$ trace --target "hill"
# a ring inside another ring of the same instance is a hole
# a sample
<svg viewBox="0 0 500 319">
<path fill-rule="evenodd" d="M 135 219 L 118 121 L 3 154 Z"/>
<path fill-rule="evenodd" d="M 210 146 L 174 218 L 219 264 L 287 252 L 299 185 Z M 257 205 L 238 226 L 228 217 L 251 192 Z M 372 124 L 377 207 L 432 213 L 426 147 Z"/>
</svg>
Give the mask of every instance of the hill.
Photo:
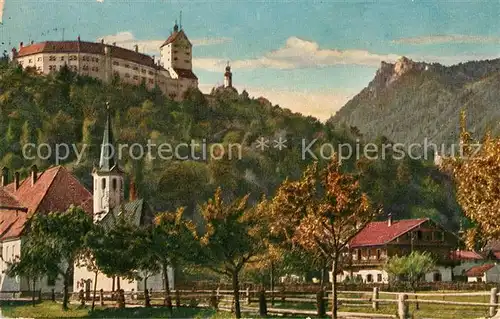
<svg viewBox="0 0 500 319">
<path fill-rule="evenodd" d="M 443 142 L 447 145 L 457 142 L 459 125 L 459 113 L 463 109 L 467 112 L 468 126 L 472 132 L 480 135 L 490 128 L 494 134 L 500 133 L 500 59 L 468 62 L 448 67 L 438 64 L 419 63 L 403 57 L 393 64 L 383 62 L 370 84 L 343 107 L 328 121 L 336 126 L 344 124 L 357 127 L 368 140 L 382 135 L 395 142 L 408 143 L 423 143 L 425 138 L 439 145 Z"/>
<path fill-rule="evenodd" d="M 90 78 L 80 77 L 65 69 L 49 76 L 40 76 L 4 63 L 0 65 L 0 166 L 6 166 L 26 176 L 31 165 L 35 164 L 41 169 L 57 164 L 54 152 L 47 156 L 45 147 L 33 160 L 23 155 L 24 146 L 30 143 L 37 145 L 48 145 L 54 150 L 58 144 L 67 144 L 80 150 L 87 145 L 80 160 L 73 151 L 61 163 L 70 169 L 88 188 L 92 190 L 91 170 L 99 155 L 107 101 L 113 113 L 113 126 L 118 144 L 129 146 L 120 160 L 121 166 L 135 182 L 139 195 L 147 199 L 156 211 L 172 210 L 184 205 L 188 212 L 195 213 L 197 205 L 208 198 L 220 185 L 227 197 L 241 196 L 249 193 L 251 202 L 260 199 L 262 195 L 272 195 L 279 184 L 286 178 L 298 178 L 306 166 L 312 162 L 313 156 L 304 156 L 304 144 L 317 140 L 311 150 L 320 160 L 320 165 L 326 165 L 327 160 L 320 157 L 321 146 L 327 143 L 335 150 L 342 142 L 354 146 L 358 133 L 349 129 L 335 128 L 312 117 L 306 117 L 274 105 L 264 98 L 250 99 L 248 93 L 218 88 L 207 96 L 196 90 L 188 92 L 183 102 L 175 102 L 163 96 L 159 90 L 148 91 L 145 87 L 114 83 L 107 85 Z M 383 205 L 385 212 L 392 213 L 394 218 L 431 217 L 451 228 L 458 226 L 459 211 L 448 178 L 427 162 L 410 160 L 352 158 L 343 161 L 344 169 L 358 172 L 362 177 L 362 186 L 376 204 Z M 153 152 L 151 156 L 138 154 L 136 144 L 146 149 L 147 145 L 158 145 L 167 143 L 174 148 L 182 143 L 191 144 L 193 149 L 181 148 L 177 157 L 166 159 Z M 205 148 L 208 152 L 215 145 L 226 154 L 219 158 L 201 157 Z M 228 153 L 232 143 L 241 145 L 241 154 L 229 159 Z M 261 137 L 270 139 L 269 147 L 263 151 L 258 146 Z M 286 141 L 286 148 L 279 150 L 272 140 L 281 138 Z M 33 150 L 26 155 L 35 155 Z"/>
</svg>

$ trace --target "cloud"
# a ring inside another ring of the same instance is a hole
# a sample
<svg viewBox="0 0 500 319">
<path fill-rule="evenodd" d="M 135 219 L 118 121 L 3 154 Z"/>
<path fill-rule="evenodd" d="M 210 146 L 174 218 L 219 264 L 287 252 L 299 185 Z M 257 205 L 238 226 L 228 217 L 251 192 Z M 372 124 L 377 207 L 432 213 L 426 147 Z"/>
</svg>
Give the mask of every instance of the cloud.
<svg viewBox="0 0 500 319">
<path fill-rule="evenodd" d="M 124 32 L 119 32 L 113 35 L 107 35 L 99 38 L 96 40 L 101 41 L 103 38 L 105 43 L 112 43 L 116 42 L 117 45 L 129 49 L 133 49 L 135 45 L 138 45 L 139 51 L 145 53 L 156 53 L 159 51 L 159 47 L 164 43 L 166 39 L 152 40 L 140 40 L 136 39 L 133 33 L 129 31 L 122 31 Z M 231 42 L 231 38 L 221 37 L 219 38 L 204 38 L 194 39 L 190 40 L 193 46 L 204 46 L 221 44 Z"/>
<path fill-rule="evenodd" d="M 245 88 L 251 97 L 264 97 L 274 104 L 278 104 L 283 108 L 287 108 L 295 112 L 299 112 L 306 116 L 310 115 L 315 117 L 322 121 L 326 120 L 336 113 L 348 100 L 354 96 L 356 92 L 349 92 L 346 90 L 302 90 L 276 89 L 271 88 L 253 87 L 250 86 Z M 208 94 L 214 85 L 200 84 L 199 89 Z M 240 93 L 243 89 L 238 88 Z"/>
<path fill-rule="evenodd" d="M 387 55 L 374 53 L 365 50 L 351 49 L 347 50 L 327 49 L 322 49 L 317 42 L 301 39 L 295 36 L 287 39 L 285 45 L 277 50 L 271 51 L 258 58 L 232 61 L 231 64 L 234 69 L 253 69 L 260 68 L 283 69 L 312 68 L 318 68 L 336 65 L 357 65 L 378 67 L 381 61 L 391 61 L 395 60 L 400 56 L 392 54 Z M 193 61 L 194 65 L 199 68 L 211 71 L 219 70 L 225 66 L 226 61 L 222 59 L 210 58 L 198 58 Z"/>
<path fill-rule="evenodd" d="M 453 35 L 433 35 L 401 38 L 391 41 L 393 43 L 400 44 L 421 45 L 444 44 L 448 43 L 467 44 L 500 44 L 500 37 L 471 35 L 451 34 Z"/>
</svg>

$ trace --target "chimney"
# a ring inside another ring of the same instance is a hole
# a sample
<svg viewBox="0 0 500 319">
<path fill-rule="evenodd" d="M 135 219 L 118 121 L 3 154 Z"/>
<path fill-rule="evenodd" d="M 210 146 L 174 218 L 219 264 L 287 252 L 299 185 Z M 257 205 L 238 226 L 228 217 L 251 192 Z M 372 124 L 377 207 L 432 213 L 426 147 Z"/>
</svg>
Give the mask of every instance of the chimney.
<svg viewBox="0 0 500 319">
<path fill-rule="evenodd" d="M 23 47 L 23 42 L 20 42 L 19 47 L 21 50 Z"/>
<path fill-rule="evenodd" d="M 138 52 L 138 45 L 136 45 L 138 44 L 134 45 L 134 48 L 135 52 Z"/>
<path fill-rule="evenodd" d="M 30 43 L 32 46 L 34 44 L 34 40 L 33 39 Z"/>
<path fill-rule="evenodd" d="M 15 172 L 14 177 L 14 190 L 17 191 L 19 187 L 20 179 L 20 177 L 19 172 Z"/>
<path fill-rule="evenodd" d="M 392 218 L 392 214 L 388 214 L 388 218 L 387 222 L 389 227 L 392 226 L 392 221 L 393 223 Z"/>
<path fill-rule="evenodd" d="M 104 38 L 101 39 L 101 44 L 104 44 Z"/>
<path fill-rule="evenodd" d="M 37 177 L 38 170 L 36 165 L 33 165 L 31 169 L 32 169 L 31 174 L 32 187 L 36 183 L 37 179 L 38 175 Z"/>
<path fill-rule="evenodd" d="M 135 183 L 133 179 L 132 178 L 130 182 L 129 193 L 129 201 L 132 201 L 136 200 L 136 188 Z"/>
<path fill-rule="evenodd" d="M 1 186 L 3 187 L 8 185 L 9 183 L 8 176 L 9 178 L 9 171 L 7 167 L 3 167 L 2 169 L 2 173 Z"/>
<path fill-rule="evenodd" d="M 80 36 L 79 34 L 77 38 L 78 42 L 82 41 L 81 40 Z"/>
</svg>

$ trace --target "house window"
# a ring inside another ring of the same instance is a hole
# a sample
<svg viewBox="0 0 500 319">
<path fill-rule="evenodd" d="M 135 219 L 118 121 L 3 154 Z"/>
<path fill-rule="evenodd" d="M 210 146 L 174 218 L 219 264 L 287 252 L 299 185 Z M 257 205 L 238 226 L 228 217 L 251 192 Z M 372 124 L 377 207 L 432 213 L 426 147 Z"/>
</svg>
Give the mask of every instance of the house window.
<svg viewBox="0 0 500 319">
<path fill-rule="evenodd" d="M 116 191 L 117 187 L 117 180 L 115 177 L 112 181 L 112 186 L 114 191 Z"/>
<path fill-rule="evenodd" d="M 101 181 L 101 188 L 104 190 L 106 187 L 106 181 L 104 177 Z"/>
<path fill-rule="evenodd" d="M 154 79 L 151 79 L 150 77 L 149 82 L 150 84 L 154 84 Z"/>
<path fill-rule="evenodd" d="M 368 274 L 366 277 L 366 281 L 369 283 L 373 282 L 373 278 L 372 274 Z"/>
<path fill-rule="evenodd" d="M 144 74 L 147 72 L 145 71 L 147 70 L 143 69 L 140 71 Z"/>
<path fill-rule="evenodd" d="M 382 250 L 378 249 L 376 251 L 376 257 L 378 261 L 381 257 L 381 251 Z"/>
<path fill-rule="evenodd" d="M 49 61 L 56 61 L 56 56 L 50 56 L 49 59 Z"/>
<path fill-rule="evenodd" d="M 442 281 L 442 276 L 440 272 L 435 272 L 433 275 L 433 280 L 434 282 L 438 282 Z"/>
<path fill-rule="evenodd" d="M 37 60 L 38 61 L 42 61 L 42 57 L 38 57 Z"/>
<path fill-rule="evenodd" d="M 383 281 L 382 276 L 382 274 L 377 274 L 377 282 L 382 282 Z"/>
<path fill-rule="evenodd" d="M 480 282 L 478 283 L 482 282 L 482 277 L 478 277 L 476 278 L 477 282 Z"/>
<path fill-rule="evenodd" d="M 32 59 L 29 59 L 29 63 L 32 63 Z"/>
<path fill-rule="evenodd" d="M 422 237 L 422 231 L 418 230 L 420 231 L 417 231 L 417 238 L 418 240 L 422 240 L 423 235 Z"/>
</svg>

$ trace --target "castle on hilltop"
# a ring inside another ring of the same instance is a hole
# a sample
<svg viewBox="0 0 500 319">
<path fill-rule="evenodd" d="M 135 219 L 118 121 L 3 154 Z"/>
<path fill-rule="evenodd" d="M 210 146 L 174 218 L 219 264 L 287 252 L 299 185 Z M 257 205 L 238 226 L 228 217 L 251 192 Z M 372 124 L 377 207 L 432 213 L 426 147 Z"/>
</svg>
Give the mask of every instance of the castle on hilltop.
<svg viewBox="0 0 500 319">
<path fill-rule="evenodd" d="M 198 79 L 192 70 L 192 45 L 183 29 L 176 23 L 171 34 L 159 49 L 161 58 L 157 61 L 151 56 L 138 52 L 138 46 L 135 44 L 135 51 L 116 46 L 116 43 L 108 44 L 103 40 L 99 43 L 81 41 L 79 36 L 76 41 L 48 41 L 26 45 L 21 42 L 18 49 L 12 49 L 12 59 L 24 68 L 31 68 L 42 74 L 48 74 L 59 70 L 66 66 L 72 71 L 80 75 L 93 77 L 107 83 L 117 79 L 123 82 L 135 85 L 143 84 L 149 89 L 159 87 L 163 93 L 172 99 L 179 101 L 183 99 L 185 92 L 191 88 L 198 88 Z"/>
</svg>

